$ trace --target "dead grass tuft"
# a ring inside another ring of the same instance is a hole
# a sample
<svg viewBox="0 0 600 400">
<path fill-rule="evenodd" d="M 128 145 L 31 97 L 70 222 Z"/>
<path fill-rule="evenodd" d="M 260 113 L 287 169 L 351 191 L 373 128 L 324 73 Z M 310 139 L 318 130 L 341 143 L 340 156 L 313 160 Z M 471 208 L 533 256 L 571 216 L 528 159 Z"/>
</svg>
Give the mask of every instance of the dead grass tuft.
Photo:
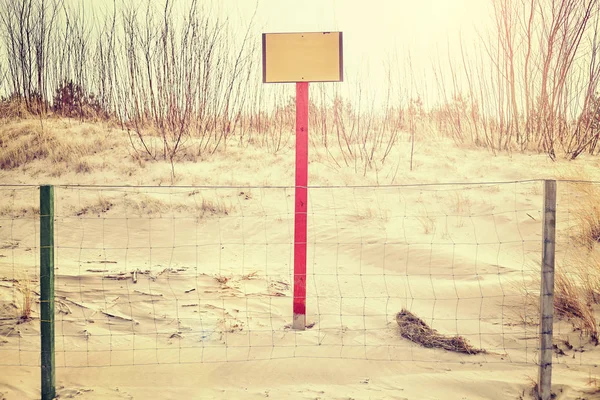
<svg viewBox="0 0 600 400">
<path fill-rule="evenodd" d="M 417 217 L 417 218 L 423 229 L 423 233 L 425 234 L 429 234 L 434 232 L 436 227 L 436 219 L 432 217 L 428 216 L 420 216 L 422 217 Z"/>
<path fill-rule="evenodd" d="M 557 266 L 555 273 L 554 306 L 557 316 L 567 320 L 572 324 L 574 328 L 589 336 L 591 342 L 597 345 L 599 343 L 598 326 L 594 312 L 593 306 L 600 303 L 600 249 L 597 245 L 600 241 L 600 208 L 597 203 L 597 199 L 600 195 L 600 186 L 592 183 L 574 183 L 569 193 L 570 201 L 569 207 L 575 223 L 570 229 L 570 246 L 564 261 Z"/>
<path fill-rule="evenodd" d="M 459 335 L 450 337 L 443 335 L 431 328 L 421 319 L 406 309 L 402 309 L 396 316 L 396 320 L 399 326 L 401 336 L 413 342 L 428 348 L 441 348 L 450 351 L 469 354 L 485 353 L 485 350 L 475 348 L 464 338 Z"/>
<path fill-rule="evenodd" d="M 23 218 L 29 218 L 36 215 L 39 215 L 39 207 L 35 206 L 14 206 L 4 204 L 6 205 L 0 205 L 0 217 L 8 217 L 16 219 Z"/>
<path fill-rule="evenodd" d="M 592 250 L 596 244 L 600 244 L 600 206 L 597 199 L 600 198 L 600 186 L 595 184 L 588 183 L 584 184 L 579 184 L 575 186 L 576 196 L 574 200 L 573 214 L 576 221 L 576 231 L 575 235 L 579 242 L 590 250 Z"/>
<path fill-rule="evenodd" d="M 8 170 L 17 168 L 33 160 L 47 158 L 55 145 L 53 136 L 43 131 L 41 127 L 32 123 L 13 125 L 0 130 L 0 169 Z"/>
<path fill-rule="evenodd" d="M 575 328 L 590 336 L 593 342 L 598 343 L 598 333 L 596 321 L 593 311 L 590 304 L 586 300 L 587 295 L 582 287 L 576 283 L 574 278 L 562 273 L 558 273 L 555 277 L 554 305 L 557 315 L 566 319 L 572 323 Z"/>
<path fill-rule="evenodd" d="M 220 201 L 213 201 L 203 198 L 199 210 L 202 216 L 207 214 L 214 215 L 227 215 L 231 212 L 232 206 L 227 206 L 224 202 Z"/>
<path fill-rule="evenodd" d="M 554 294 L 554 308 L 556 321 L 560 318 L 570 323 L 576 331 L 580 331 L 583 335 L 588 335 L 591 343 L 598 344 L 598 326 L 593 308 L 593 304 L 600 304 L 600 256 L 599 252 L 589 253 L 584 250 L 580 251 L 573 250 L 568 255 L 565 262 L 557 264 L 555 271 Z M 525 308 L 518 311 L 520 318 L 525 325 L 536 326 L 539 322 L 539 290 L 540 282 L 539 271 L 532 273 L 531 279 L 515 284 L 526 300 Z"/>
<path fill-rule="evenodd" d="M 125 197 L 124 204 L 128 211 L 140 216 L 149 215 L 161 215 L 170 211 L 172 207 L 171 205 L 153 197 L 145 194 L 141 194 L 133 197 Z"/>
<path fill-rule="evenodd" d="M 242 276 L 241 279 L 242 280 L 251 280 L 257 278 L 258 272 L 259 271 L 255 271 L 248 274 Z"/>
<path fill-rule="evenodd" d="M 390 214 L 388 209 L 383 209 L 380 207 L 373 207 L 367 206 L 359 210 L 357 209 L 355 214 L 353 216 L 354 219 L 360 221 L 367 221 L 371 222 L 376 221 L 389 222 L 390 218 L 389 214 Z"/>
<path fill-rule="evenodd" d="M 216 276 L 215 279 L 219 284 L 223 285 L 227 284 L 227 282 L 232 278 L 225 276 Z"/>
<path fill-rule="evenodd" d="M 586 213 L 584 213 L 580 216 L 582 232 L 581 233 L 581 237 L 586 244 L 587 244 L 588 248 L 593 248 L 594 245 L 600 243 L 600 208 L 597 203 L 589 206 Z M 592 199 L 589 200 L 593 201 Z"/>
<path fill-rule="evenodd" d="M 80 160 L 75 163 L 75 172 L 79 174 L 83 174 L 92 172 L 92 168 L 89 163 L 85 160 Z"/>
<path fill-rule="evenodd" d="M 13 291 L 12 300 L 4 304 L 0 309 L 0 321 L 3 321 L 3 325 L 0 325 L 0 328 L 3 328 L 0 335 L 5 336 L 9 335 L 3 330 L 7 327 L 9 332 L 17 325 L 33 320 L 32 312 L 33 314 L 34 294 L 35 292 L 28 274 L 25 272 L 22 278 L 18 279 L 12 279 L 13 285 Z"/>
<path fill-rule="evenodd" d="M 32 293 L 31 282 L 27 274 L 19 283 L 18 289 L 21 295 L 21 302 L 19 308 L 18 307 L 19 313 L 18 318 L 20 322 L 26 322 L 32 320 Z"/>
<path fill-rule="evenodd" d="M 101 196 L 99 196 L 97 200 L 93 203 L 85 206 L 75 212 L 75 215 L 78 216 L 93 214 L 100 215 L 100 214 L 108 212 L 114 205 L 111 199 L 106 198 Z"/>
<path fill-rule="evenodd" d="M 29 116 L 30 115 L 27 109 L 25 101 L 19 96 L 14 94 L 10 96 L 5 98 L 0 98 L 0 120 L 5 119 L 9 121 L 15 119 Z"/>
<path fill-rule="evenodd" d="M 172 202 L 170 198 L 166 197 L 148 195 L 141 193 L 124 197 L 123 205 L 125 206 L 127 211 L 140 216 L 147 215 L 157 215 L 181 213 L 190 213 L 194 214 L 200 218 L 215 215 L 229 215 L 234 207 L 221 199 L 214 200 L 206 199 L 181 202 Z"/>
</svg>

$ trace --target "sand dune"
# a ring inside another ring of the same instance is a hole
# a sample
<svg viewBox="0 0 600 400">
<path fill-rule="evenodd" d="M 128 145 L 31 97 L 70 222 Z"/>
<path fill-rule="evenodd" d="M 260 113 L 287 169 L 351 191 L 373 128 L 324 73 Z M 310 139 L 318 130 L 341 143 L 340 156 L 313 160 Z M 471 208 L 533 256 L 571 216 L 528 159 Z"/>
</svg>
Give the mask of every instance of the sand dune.
<svg viewBox="0 0 600 400">
<path fill-rule="evenodd" d="M 310 185 L 368 185 L 364 187 L 310 189 L 307 288 L 307 331 L 290 329 L 293 291 L 293 153 L 267 155 L 259 149 L 232 149 L 197 163 L 178 163 L 176 185 L 250 185 L 254 188 L 163 187 L 171 173 L 165 162 L 146 163 L 142 169 L 127 157 L 125 145 L 117 151 L 105 147 L 86 157 L 93 170 L 81 175 L 69 169 L 55 177 L 50 160 L 38 160 L 0 174 L 5 184 L 56 184 L 56 361 L 59 398 L 105 399 L 150 398 L 446 399 L 489 399 L 528 398 L 536 373 L 538 331 L 535 310 L 524 291 L 536 294 L 541 250 L 542 182 L 417 186 L 421 183 L 504 181 L 577 176 L 599 179 L 598 159 L 551 162 L 543 155 L 519 154 L 491 157 L 486 151 L 449 146 L 443 156 L 421 143 L 415 155 L 419 166 L 411 172 L 405 164 L 393 180 L 386 169 L 362 176 L 349 169 L 332 170 L 325 159 L 313 159 L 310 166 Z M 16 399 L 39 397 L 39 304 L 34 304 L 31 321 L 19 321 L 17 316 L 26 280 L 36 299 L 39 291 L 39 235 L 36 188 L 2 187 L 0 193 L 3 208 L 0 226 L 0 304 L 3 318 L 0 322 L 0 398 Z M 600 352 L 567 321 L 557 321 L 557 342 L 569 341 L 573 346 L 556 357 L 554 381 L 559 398 L 593 398 Z M 470 355 L 422 347 L 400 336 L 395 315 L 406 307 L 443 335 L 460 335 L 486 353 Z M 157 187 L 143 188 L 59 186 L 69 184 L 143 184 Z M 574 207 L 564 184 L 559 199 L 559 213 Z M 120 131 L 111 131 L 110 140 L 118 144 L 127 140 Z M 236 154 L 242 156 L 235 170 L 229 166 Z M 374 187 L 379 184 L 412 186 Z"/>
</svg>

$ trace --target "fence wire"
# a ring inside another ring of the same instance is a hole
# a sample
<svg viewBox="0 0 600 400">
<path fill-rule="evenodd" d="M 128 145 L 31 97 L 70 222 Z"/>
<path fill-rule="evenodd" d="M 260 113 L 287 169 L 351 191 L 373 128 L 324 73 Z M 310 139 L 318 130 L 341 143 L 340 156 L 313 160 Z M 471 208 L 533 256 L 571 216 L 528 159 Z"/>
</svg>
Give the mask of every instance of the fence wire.
<svg viewBox="0 0 600 400">
<path fill-rule="evenodd" d="M 39 277 L 39 186 L 0 186 L 0 366 L 36 366 L 40 364 L 39 301 L 40 292 Z"/>
<path fill-rule="evenodd" d="M 511 363 L 538 364 L 539 321 L 539 284 L 543 190 L 542 180 L 502 183 L 340 187 L 310 187 L 308 211 L 307 330 L 291 330 L 293 283 L 294 187 L 165 187 L 59 186 L 55 188 L 55 283 L 56 367 L 69 367 L 224 362 L 300 357 L 358 359 L 438 363 Z M 0 365 L 39 365 L 39 283 L 38 187 L 1 187 L 0 301 L 2 305 L 0 351 Z M 575 201 L 562 193 L 575 183 L 559 183 L 558 243 L 563 240 L 561 224 L 574 219 Z M 27 281 L 34 298 L 30 320 L 20 320 L 17 313 L 22 284 Z M 573 325 L 565 319 L 558 322 L 560 334 L 573 334 Z M 585 351 L 572 358 L 560 356 L 560 362 L 586 363 Z"/>
</svg>

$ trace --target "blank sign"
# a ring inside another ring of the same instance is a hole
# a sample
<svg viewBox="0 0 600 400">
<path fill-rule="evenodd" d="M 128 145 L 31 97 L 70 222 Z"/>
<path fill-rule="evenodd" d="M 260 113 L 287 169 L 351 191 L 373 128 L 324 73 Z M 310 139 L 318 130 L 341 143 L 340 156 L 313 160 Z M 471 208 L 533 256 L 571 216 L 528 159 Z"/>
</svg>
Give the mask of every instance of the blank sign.
<svg viewBox="0 0 600 400">
<path fill-rule="evenodd" d="M 343 82 L 342 32 L 310 32 L 308 33 L 264 33 L 262 39 L 263 71 L 263 83 L 302 82 Z"/>
</svg>

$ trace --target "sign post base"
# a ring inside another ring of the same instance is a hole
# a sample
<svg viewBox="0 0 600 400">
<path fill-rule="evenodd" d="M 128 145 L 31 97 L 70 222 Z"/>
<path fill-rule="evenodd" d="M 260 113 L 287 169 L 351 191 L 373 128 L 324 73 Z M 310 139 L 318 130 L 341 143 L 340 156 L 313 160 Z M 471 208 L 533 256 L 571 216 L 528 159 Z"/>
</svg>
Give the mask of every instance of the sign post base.
<svg viewBox="0 0 600 400">
<path fill-rule="evenodd" d="M 292 328 L 295 330 L 305 330 L 306 326 L 306 315 L 304 314 L 294 314 L 293 317 L 293 321 Z"/>
</svg>

